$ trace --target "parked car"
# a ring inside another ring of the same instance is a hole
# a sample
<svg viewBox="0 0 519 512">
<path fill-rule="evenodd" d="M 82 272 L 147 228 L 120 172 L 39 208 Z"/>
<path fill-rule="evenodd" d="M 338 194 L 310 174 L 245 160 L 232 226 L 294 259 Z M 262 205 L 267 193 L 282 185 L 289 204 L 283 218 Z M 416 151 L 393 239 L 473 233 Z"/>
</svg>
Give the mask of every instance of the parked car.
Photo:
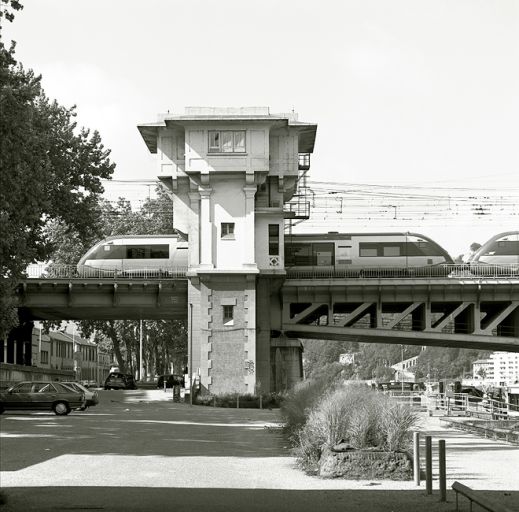
<svg viewBox="0 0 519 512">
<path fill-rule="evenodd" d="M 104 388 L 105 390 L 114 389 L 137 389 L 137 387 L 133 375 L 114 372 L 115 373 L 110 373 L 105 381 Z"/>
<path fill-rule="evenodd" d="M 89 407 L 97 405 L 99 403 L 99 399 L 98 392 L 89 389 L 80 383 L 73 381 L 64 381 L 60 382 L 73 390 L 84 393 L 85 399 L 85 404 L 79 409 L 85 410 Z"/>
<path fill-rule="evenodd" d="M 0 393 L 0 414 L 7 410 L 50 410 L 54 411 L 56 415 L 67 415 L 71 410 L 80 408 L 85 405 L 85 397 L 83 392 L 73 390 L 69 387 L 58 382 L 23 381 L 11 386 L 7 391 Z"/>
<path fill-rule="evenodd" d="M 164 382 L 166 382 L 166 388 L 171 388 L 176 385 L 183 387 L 185 387 L 184 377 L 183 375 L 169 374 L 159 376 L 157 384 L 157 388 L 162 389 L 164 388 Z"/>
</svg>

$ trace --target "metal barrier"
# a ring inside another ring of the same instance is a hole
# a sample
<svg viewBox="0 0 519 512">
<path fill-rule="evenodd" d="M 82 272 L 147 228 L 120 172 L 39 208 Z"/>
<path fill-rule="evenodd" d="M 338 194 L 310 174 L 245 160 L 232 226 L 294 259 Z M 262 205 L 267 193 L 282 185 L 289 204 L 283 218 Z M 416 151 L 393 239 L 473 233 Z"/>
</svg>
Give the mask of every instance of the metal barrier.
<svg viewBox="0 0 519 512">
<path fill-rule="evenodd" d="M 470 511 L 472 511 L 472 502 L 477 504 L 484 509 L 490 512 L 513 512 L 508 507 L 499 504 L 493 503 L 485 497 L 480 495 L 475 491 L 468 487 L 456 481 L 452 484 L 452 488 L 456 494 L 456 511 L 460 510 L 459 509 L 458 496 L 460 494 L 464 496 L 470 500 Z"/>
<path fill-rule="evenodd" d="M 426 395 L 427 407 L 428 411 L 438 410 L 445 411 L 447 416 L 459 412 L 469 416 L 473 416 L 488 419 L 505 419 L 510 417 L 519 416 L 519 406 L 507 402 L 486 398 L 473 396 L 465 393 L 456 393 L 452 394 L 432 394 Z"/>
<path fill-rule="evenodd" d="M 445 264 L 443 265 L 414 267 L 410 266 L 400 267 L 358 267 L 352 266 L 348 268 L 338 269 L 331 267 L 321 267 L 317 266 L 307 267 L 287 267 L 286 279 L 343 279 L 347 278 L 360 279 L 380 278 L 385 279 L 443 278 L 456 279 L 489 278 L 512 278 L 519 279 L 519 265 L 515 264 L 492 265 L 472 264 Z"/>
<path fill-rule="evenodd" d="M 26 270 L 26 278 L 31 279 L 97 279 L 101 278 L 106 279 L 142 278 L 149 279 L 174 279 L 186 277 L 187 267 L 182 267 L 140 268 L 136 269 L 128 268 L 107 268 L 79 267 L 74 265 L 42 264 L 30 264 Z"/>
</svg>

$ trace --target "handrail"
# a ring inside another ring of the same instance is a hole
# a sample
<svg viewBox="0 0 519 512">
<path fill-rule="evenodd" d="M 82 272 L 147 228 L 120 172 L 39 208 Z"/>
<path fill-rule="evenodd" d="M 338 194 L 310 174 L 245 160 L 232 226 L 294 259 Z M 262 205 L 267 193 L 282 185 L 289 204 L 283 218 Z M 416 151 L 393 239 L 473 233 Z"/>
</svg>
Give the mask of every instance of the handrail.
<svg viewBox="0 0 519 512">
<path fill-rule="evenodd" d="M 130 278 L 169 279 L 174 279 L 186 276 L 187 267 L 183 266 L 143 267 L 135 269 L 105 268 L 97 268 L 85 266 L 54 264 L 32 264 L 27 267 L 26 272 L 26 279 L 94 279 L 105 278 L 109 279 Z"/>
<path fill-rule="evenodd" d="M 471 503 L 470 508 L 472 511 L 472 504 L 473 502 L 477 504 L 489 512 L 512 512 L 510 508 L 500 504 L 494 503 L 487 499 L 486 497 L 478 495 L 476 491 L 473 490 L 467 486 L 456 481 L 452 484 L 452 488 L 456 494 L 456 511 L 460 510 L 459 509 L 458 504 L 458 494 L 462 495 L 469 499 Z"/>
<path fill-rule="evenodd" d="M 357 279 L 389 278 L 396 279 L 437 278 L 460 279 L 489 278 L 510 278 L 519 279 L 519 266 L 515 264 L 489 265 L 472 264 L 443 264 L 431 266 L 393 266 L 389 267 L 375 266 L 363 267 L 354 265 L 340 269 L 330 266 L 314 266 L 310 265 L 286 267 L 286 279 L 342 279 L 346 278 Z"/>
</svg>

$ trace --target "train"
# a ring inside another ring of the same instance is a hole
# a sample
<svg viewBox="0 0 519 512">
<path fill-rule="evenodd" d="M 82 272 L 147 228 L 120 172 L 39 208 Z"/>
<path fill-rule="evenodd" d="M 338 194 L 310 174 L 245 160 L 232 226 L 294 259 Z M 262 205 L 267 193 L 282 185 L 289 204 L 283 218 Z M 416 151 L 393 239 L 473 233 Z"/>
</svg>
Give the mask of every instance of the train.
<svg viewBox="0 0 519 512">
<path fill-rule="evenodd" d="M 492 237 L 485 243 L 469 258 L 468 263 L 472 265 L 503 266 L 508 266 L 519 272 L 519 231 L 508 231 L 496 235 Z"/>
<path fill-rule="evenodd" d="M 172 269 L 188 268 L 188 243 L 177 235 L 141 235 L 115 236 L 109 237 L 99 242 L 89 249 L 76 265 L 80 275 L 101 277 L 106 276 L 110 277 L 116 275 L 126 277 L 149 277 L 163 275 L 167 276 L 172 273 Z"/>
<path fill-rule="evenodd" d="M 433 240 L 422 234 L 406 232 L 376 233 L 347 233 L 329 232 L 325 234 L 294 234 L 285 237 L 285 265 L 287 269 L 308 270 L 316 269 L 340 271 L 346 275 L 368 276 L 414 273 L 419 275 L 420 269 L 427 270 L 434 268 L 437 272 L 432 274 L 448 274 L 447 265 L 455 263 L 448 252 Z"/>
<path fill-rule="evenodd" d="M 285 234 L 285 266 L 288 270 L 313 271 L 318 270 L 338 272 L 346 276 L 387 277 L 403 275 L 446 276 L 455 268 L 454 261 L 447 251 L 432 239 L 422 234 L 409 232 L 371 233 L 349 233 L 330 232 L 323 234 Z M 80 275 L 93 276 L 113 276 L 144 277 L 171 274 L 172 269 L 188 268 L 188 242 L 180 236 L 173 234 L 152 236 L 146 235 L 109 237 L 97 243 L 82 257 L 77 266 Z M 519 231 L 511 231 L 496 235 L 486 242 L 470 259 L 463 269 L 478 272 L 484 269 L 504 268 L 508 271 L 519 273 Z"/>
</svg>

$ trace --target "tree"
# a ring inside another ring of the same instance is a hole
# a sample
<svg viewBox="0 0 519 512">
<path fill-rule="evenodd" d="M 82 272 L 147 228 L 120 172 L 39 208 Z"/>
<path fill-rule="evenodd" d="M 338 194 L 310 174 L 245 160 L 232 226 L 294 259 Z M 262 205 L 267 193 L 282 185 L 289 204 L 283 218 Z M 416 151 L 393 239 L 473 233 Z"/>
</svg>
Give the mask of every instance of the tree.
<svg viewBox="0 0 519 512">
<path fill-rule="evenodd" d="M 11 291 L 29 263 L 48 259 L 53 249 L 47 230 L 49 223 L 53 221 L 65 224 L 75 231 L 80 239 L 88 238 L 96 218 L 99 198 L 103 190 L 101 179 L 110 177 L 116 165 L 109 160 L 110 151 L 105 149 L 97 132 L 77 127 L 74 121 L 76 107 L 66 108 L 47 98 L 41 86 L 41 77 L 19 64 L 14 57 L 14 42 L 8 50 L 1 39 L 0 31 L 0 230 L 0 274 L 3 279 L 0 289 L 1 312 L 0 323 L 0 335 L 5 335 L 15 321 Z M 2 0 L 1 20 L 13 21 L 15 10 L 22 8 L 18 1 Z"/>
</svg>

